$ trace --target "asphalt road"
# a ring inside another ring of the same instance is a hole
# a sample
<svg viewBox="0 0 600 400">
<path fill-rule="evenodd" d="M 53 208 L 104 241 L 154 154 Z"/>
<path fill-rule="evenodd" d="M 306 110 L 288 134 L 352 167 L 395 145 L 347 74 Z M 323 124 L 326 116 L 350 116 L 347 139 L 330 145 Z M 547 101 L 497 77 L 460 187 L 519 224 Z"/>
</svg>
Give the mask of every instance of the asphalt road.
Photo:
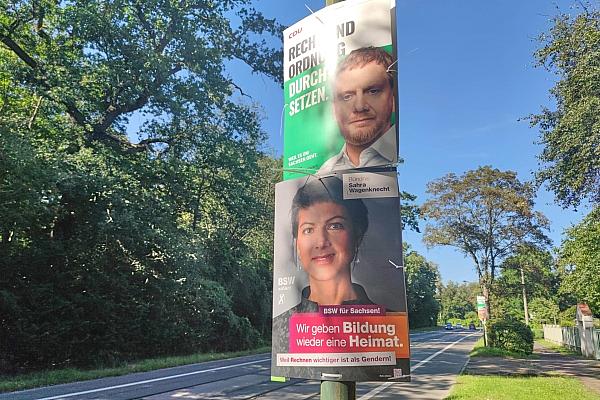
<svg viewBox="0 0 600 400">
<path fill-rule="evenodd" d="M 0 394 L 0 400 L 92 400 L 119 400 L 142 399 L 146 400 L 205 399 L 258 399 L 262 400 L 289 399 L 319 399 L 319 381 L 293 379 L 285 383 L 270 382 L 270 354 L 263 354 L 233 359 L 197 364 L 123 376 L 47 387 L 18 392 Z M 480 332 L 464 331 L 440 331 L 411 334 L 411 361 L 412 383 L 358 383 L 356 396 L 358 400 L 378 399 L 442 399 L 447 396 L 458 374 L 468 360 L 468 354 L 475 342 L 480 336 Z"/>
</svg>

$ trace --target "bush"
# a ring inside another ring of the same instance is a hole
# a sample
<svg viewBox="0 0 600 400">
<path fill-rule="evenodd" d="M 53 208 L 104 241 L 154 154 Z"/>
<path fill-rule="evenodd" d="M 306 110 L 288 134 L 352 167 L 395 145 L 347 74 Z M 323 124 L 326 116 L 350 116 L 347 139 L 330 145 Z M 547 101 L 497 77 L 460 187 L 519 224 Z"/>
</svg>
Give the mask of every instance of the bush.
<svg viewBox="0 0 600 400">
<path fill-rule="evenodd" d="M 576 310 L 577 306 L 573 305 L 564 310 L 560 312 L 559 317 L 559 322 L 560 326 L 567 327 L 572 327 L 576 326 Z"/>
<path fill-rule="evenodd" d="M 533 353 L 533 333 L 529 327 L 520 321 L 509 319 L 491 321 L 488 325 L 488 337 L 490 346 L 514 352 L 529 354 Z"/>
</svg>

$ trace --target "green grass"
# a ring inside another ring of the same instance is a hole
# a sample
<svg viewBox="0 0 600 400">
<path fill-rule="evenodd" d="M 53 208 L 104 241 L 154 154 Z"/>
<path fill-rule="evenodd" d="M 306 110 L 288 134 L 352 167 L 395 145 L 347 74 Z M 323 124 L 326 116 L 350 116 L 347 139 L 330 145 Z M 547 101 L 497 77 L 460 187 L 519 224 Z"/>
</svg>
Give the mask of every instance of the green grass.
<svg viewBox="0 0 600 400">
<path fill-rule="evenodd" d="M 470 354 L 471 357 L 500 357 L 521 358 L 525 359 L 536 358 L 536 355 L 529 355 L 522 353 L 514 352 L 492 347 L 485 347 L 483 344 L 483 338 L 480 338 L 476 343 Z"/>
<path fill-rule="evenodd" d="M 245 355 L 265 353 L 271 351 L 270 346 L 251 350 L 235 352 L 197 354 L 186 356 L 157 358 L 142 360 L 135 362 L 127 363 L 120 367 L 100 369 L 86 370 L 72 368 L 66 369 L 43 371 L 26 374 L 10 376 L 0 376 L 0 393 L 58 384 L 115 376 L 125 375 L 130 373 L 151 371 L 158 369 L 203 362 L 236 357 Z"/>
<path fill-rule="evenodd" d="M 446 400 L 535 400 L 539 399 L 550 400 L 563 400 L 567 399 L 588 400 L 598 400 L 600 395 L 589 391 L 577 378 L 555 377 L 513 377 L 461 375 Z"/>
<path fill-rule="evenodd" d="M 561 345 L 544 339 L 536 339 L 535 341 L 544 347 L 551 350 L 556 351 L 562 354 L 576 356 L 581 356 L 579 353 Z"/>
</svg>

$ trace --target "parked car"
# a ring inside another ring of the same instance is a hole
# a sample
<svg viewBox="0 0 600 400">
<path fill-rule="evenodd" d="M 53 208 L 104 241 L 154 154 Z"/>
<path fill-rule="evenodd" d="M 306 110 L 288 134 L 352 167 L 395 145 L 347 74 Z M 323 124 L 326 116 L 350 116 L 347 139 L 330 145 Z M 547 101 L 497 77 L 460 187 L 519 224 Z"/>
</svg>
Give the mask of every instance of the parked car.
<svg viewBox="0 0 600 400">
<path fill-rule="evenodd" d="M 453 328 L 452 324 L 450 323 L 446 323 L 445 326 L 445 330 L 452 330 Z"/>
<path fill-rule="evenodd" d="M 456 323 L 455 328 L 456 329 L 463 329 L 462 323 Z"/>
<path fill-rule="evenodd" d="M 475 330 L 476 328 L 475 324 L 472 322 L 469 324 L 469 330 Z"/>
</svg>

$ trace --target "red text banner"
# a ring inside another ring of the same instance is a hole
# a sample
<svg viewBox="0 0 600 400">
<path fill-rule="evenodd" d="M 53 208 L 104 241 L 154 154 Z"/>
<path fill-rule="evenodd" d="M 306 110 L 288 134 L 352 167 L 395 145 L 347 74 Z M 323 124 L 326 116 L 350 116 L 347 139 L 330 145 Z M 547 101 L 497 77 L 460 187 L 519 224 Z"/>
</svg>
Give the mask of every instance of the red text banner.
<svg viewBox="0 0 600 400">
<path fill-rule="evenodd" d="M 289 352 L 297 354 L 302 353 L 330 353 L 393 352 L 397 358 L 408 358 L 410 354 L 407 316 L 403 313 L 388 313 L 384 316 L 324 316 L 318 313 L 299 313 L 291 316 L 289 324 Z"/>
</svg>

